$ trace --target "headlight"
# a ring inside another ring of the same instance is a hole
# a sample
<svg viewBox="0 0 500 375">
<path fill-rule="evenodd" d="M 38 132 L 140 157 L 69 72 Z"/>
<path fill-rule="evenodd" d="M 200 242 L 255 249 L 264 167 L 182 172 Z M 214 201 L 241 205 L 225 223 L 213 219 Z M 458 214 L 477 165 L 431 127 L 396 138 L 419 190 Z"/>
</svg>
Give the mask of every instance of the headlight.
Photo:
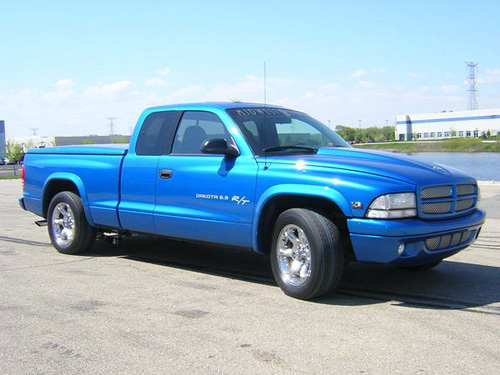
<svg viewBox="0 0 500 375">
<path fill-rule="evenodd" d="M 394 219 L 414 217 L 417 216 L 415 193 L 397 193 L 395 194 L 388 194 L 377 197 L 370 205 L 366 215 L 368 218 L 387 219 Z"/>
</svg>

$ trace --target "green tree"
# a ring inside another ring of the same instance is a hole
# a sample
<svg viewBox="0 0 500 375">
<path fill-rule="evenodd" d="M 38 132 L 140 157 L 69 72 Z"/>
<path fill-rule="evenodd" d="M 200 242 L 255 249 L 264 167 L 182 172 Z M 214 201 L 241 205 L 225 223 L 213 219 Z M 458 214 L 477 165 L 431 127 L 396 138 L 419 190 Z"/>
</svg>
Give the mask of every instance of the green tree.
<svg viewBox="0 0 500 375">
<path fill-rule="evenodd" d="M 367 139 L 367 135 L 365 129 L 359 129 L 357 130 L 356 131 L 355 137 L 355 141 L 356 143 L 365 142 Z"/>
<path fill-rule="evenodd" d="M 393 126 L 385 126 L 381 128 L 375 127 L 371 127 L 359 129 L 341 125 L 336 125 L 336 132 L 340 135 L 347 141 L 363 142 L 370 141 L 382 142 L 385 141 L 395 141 L 395 130 Z"/>
<path fill-rule="evenodd" d="M 356 129 L 346 126 L 341 125 L 337 125 L 336 127 L 336 131 L 344 140 L 349 141 L 355 141 Z"/>
<path fill-rule="evenodd" d="M 384 126 L 381 130 L 382 135 L 385 141 L 394 141 L 395 139 L 395 130 L 394 126 Z"/>
<path fill-rule="evenodd" d="M 364 141 L 379 141 L 379 135 L 380 133 L 378 128 L 374 127 L 369 127 L 365 129 L 365 137 Z"/>
<path fill-rule="evenodd" d="M 19 144 L 15 142 L 11 141 L 7 141 L 6 146 L 6 154 L 5 152 L 6 157 L 9 161 L 10 162 L 19 162 L 22 158 L 24 151 L 23 147 Z"/>
</svg>

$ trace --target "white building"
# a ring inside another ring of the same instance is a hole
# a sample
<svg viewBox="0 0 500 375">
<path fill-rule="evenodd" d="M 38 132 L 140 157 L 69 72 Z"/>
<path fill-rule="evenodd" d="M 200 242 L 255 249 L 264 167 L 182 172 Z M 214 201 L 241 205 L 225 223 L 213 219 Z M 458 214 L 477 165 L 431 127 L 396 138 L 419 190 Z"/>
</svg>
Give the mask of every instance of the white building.
<svg viewBox="0 0 500 375">
<path fill-rule="evenodd" d="M 472 137 L 476 138 L 485 135 L 500 135 L 500 109 L 487 109 L 483 110 L 452 112 L 446 112 L 426 114 L 410 115 L 401 115 L 396 117 L 395 135 L 395 139 L 400 141 L 409 140 L 437 140 L 446 138 L 459 137 L 467 138 Z"/>
<path fill-rule="evenodd" d="M 51 137 L 34 135 L 35 136 L 17 137 L 10 140 L 21 145 L 25 151 L 30 148 L 41 148 L 50 147 L 55 145 L 55 137 Z"/>
</svg>

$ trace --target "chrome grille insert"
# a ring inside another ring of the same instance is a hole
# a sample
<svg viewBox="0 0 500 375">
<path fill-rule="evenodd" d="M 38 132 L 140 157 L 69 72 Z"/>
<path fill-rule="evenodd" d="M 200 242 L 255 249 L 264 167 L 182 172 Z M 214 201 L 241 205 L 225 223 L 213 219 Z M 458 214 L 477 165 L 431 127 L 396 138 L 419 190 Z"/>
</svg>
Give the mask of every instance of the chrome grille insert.
<svg viewBox="0 0 500 375">
<path fill-rule="evenodd" d="M 420 189 L 419 196 L 419 216 L 423 218 L 434 219 L 448 218 L 465 214 L 467 211 L 475 208 L 478 200 L 478 189 L 476 184 L 466 183 L 461 184 L 452 184 L 433 186 L 425 186 Z"/>
<path fill-rule="evenodd" d="M 469 209 L 469 208 L 473 207 L 474 203 L 474 199 L 470 198 L 472 199 L 466 199 L 457 201 L 456 207 L 456 211 L 461 211 Z"/>
<path fill-rule="evenodd" d="M 475 185 L 471 184 L 460 184 L 462 185 L 457 185 L 457 195 L 459 196 L 470 195 L 475 194 Z"/>
<path fill-rule="evenodd" d="M 452 186 L 451 186 L 445 185 L 447 186 L 437 186 L 429 187 L 422 189 L 421 194 L 422 199 L 426 199 L 443 198 L 450 197 L 452 194 Z"/>
<path fill-rule="evenodd" d="M 429 238 L 425 241 L 426 248 L 430 251 L 437 251 L 444 250 L 465 244 L 471 240 L 471 230 L 466 230 L 464 231 L 458 232 L 441 236 Z"/>
<path fill-rule="evenodd" d="M 422 212 L 426 213 L 427 214 L 439 214 L 450 213 L 451 211 L 451 202 L 439 202 L 435 203 L 424 203 L 422 206 Z"/>
</svg>

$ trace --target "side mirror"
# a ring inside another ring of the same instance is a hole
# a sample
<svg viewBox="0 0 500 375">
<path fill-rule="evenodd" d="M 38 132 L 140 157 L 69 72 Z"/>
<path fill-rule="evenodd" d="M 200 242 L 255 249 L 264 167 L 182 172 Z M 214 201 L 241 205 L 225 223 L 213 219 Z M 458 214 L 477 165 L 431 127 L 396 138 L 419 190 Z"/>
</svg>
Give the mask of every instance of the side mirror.
<svg viewBox="0 0 500 375">
<path fill-rule="evenodd" d="M 222 154 L 228 157 L 236 157 L 240 155 L 239 151 L 236 147 L 232 145 L 228 145 L 226 139 L 215 138 L 217 139 L 212 139 L 205 141 L 201 148 L 201 152 L 207 154 Z"/>
</svg>

